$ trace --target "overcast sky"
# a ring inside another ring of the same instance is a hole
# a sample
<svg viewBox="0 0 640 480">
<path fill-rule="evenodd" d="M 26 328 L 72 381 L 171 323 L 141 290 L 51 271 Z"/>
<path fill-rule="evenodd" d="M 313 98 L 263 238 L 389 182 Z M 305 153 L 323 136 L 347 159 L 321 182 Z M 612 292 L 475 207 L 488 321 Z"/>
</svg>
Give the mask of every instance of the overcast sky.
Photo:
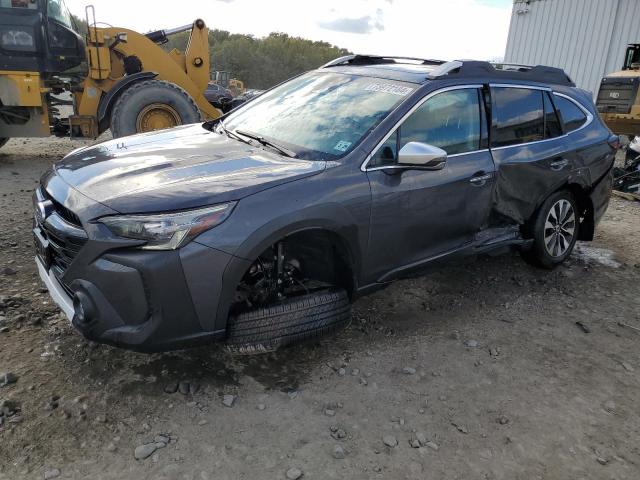
<svg viewBox="0 0 640 480">
<path fill-rule="evenodd" d="M 261 37 L 275 31 L 315 40 L 322 40 L 358 53 L 414 56 L 423 58 L 496 60 L 503 57 L 507 39 L 512 0 L 190 0 L 91 0 L 96 8 L 97 21 L 144 32 L 187 24 L 199 17 L 203 18 L 209 27 Z M 84 18 L 84 7 L 90 0 L 65 0 L 72 13 Z"/>
</svg>

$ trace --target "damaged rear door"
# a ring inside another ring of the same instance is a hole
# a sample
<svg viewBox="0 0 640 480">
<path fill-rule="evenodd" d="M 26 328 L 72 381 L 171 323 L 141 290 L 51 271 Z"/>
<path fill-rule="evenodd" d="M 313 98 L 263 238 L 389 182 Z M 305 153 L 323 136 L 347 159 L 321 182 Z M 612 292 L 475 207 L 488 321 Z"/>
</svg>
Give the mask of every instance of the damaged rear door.
<svg viewBox="0 0 640 480">
<path fill-rule="evenodd" d="M 491 84 L 490 89 L 492 117 L 491 142 L 491 150 L 497 171 L 496 185 L 494 191 L 492 212 L 495 222 L 523 224 L 530 218 L 539 204 L 550 194 L 565 182 L 575 166 L 575 157 L 563 134 L 562 127 L 553 103 L 550 89 L 541 87 L 504 84 Z"/>
</svg>

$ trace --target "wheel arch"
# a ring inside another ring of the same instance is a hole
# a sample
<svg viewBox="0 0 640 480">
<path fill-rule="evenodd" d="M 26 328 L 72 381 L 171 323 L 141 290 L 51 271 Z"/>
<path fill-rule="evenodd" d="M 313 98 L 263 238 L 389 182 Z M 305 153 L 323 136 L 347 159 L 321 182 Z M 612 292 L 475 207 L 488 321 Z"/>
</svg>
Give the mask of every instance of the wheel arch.
<svg viewBox="0 0 640 480">
<path fill-rule="evenodd" d="M 562 188 L 571 192 L 575 200 L 582 219 L 579 226 L 578 236 L 578 240 L 588 241 L 593 240 L 595 229 L 594 206 L 591 198 L 589 194 L 589 190 L 582 184 L 574 182 L 569 182 Z"/>
<path fill-rule="evenodd" d="M 360 251 L 357 240 L 357 227 L 346 227 L 338 225 L 330 221 L 309 221 L 292 224 L 287 227 L 275 230 L 267 235 L 255 234 L 244 242 L 236 252 L 224 271 L 221 295 L 216 317 L 216 329 L 226 329 L 228 314 L 234 298 L 237 286 L 246 272 L 254 261 L 267 249 L 280 241 L 299 241 L 303 239 L 310 241 L 319 241 L 325 246 L 330 244 L 341 263 L 338 269 L 341 275 L 341 284 L 347 291 L 350 297 L 354 297 L 357 291 L 359 274 L 361 262 Z"/>
</svg>

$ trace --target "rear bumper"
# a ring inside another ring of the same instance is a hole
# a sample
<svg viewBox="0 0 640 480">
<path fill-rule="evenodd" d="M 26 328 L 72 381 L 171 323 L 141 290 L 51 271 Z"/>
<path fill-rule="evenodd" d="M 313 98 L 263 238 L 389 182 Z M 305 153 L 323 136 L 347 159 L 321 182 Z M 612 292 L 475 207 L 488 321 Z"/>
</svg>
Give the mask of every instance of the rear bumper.
<svg viewBox="0 0 640 480">
<path fill-rule="evenodd" d="M 594 226 L 598 224 L 604 215 L 608 207 L 613 186 L 613 165 L 608 173 L 602 177 L 602 178 L 593 188 L 590 194 L 591 202 L 593 206 L 593 210 Z"/>
</svg>

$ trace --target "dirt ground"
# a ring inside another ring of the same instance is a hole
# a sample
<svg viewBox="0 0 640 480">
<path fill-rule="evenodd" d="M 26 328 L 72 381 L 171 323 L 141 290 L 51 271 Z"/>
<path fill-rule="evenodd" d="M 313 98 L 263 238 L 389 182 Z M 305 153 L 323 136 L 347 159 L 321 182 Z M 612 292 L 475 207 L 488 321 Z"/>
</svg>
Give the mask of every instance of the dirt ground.
<svg viewBox="0 0 640 480">
<path fill-rule="evenodd" d="M 515 254 L 474 259 L 446 267 L 427 277 L 399 282 L 355 303 L 353 325 L 336 337 L 269 356 L 229 357 L 218 346 L 151 356 L 88 343 L 67 322 L 42 288 L 34 266 L 31 233 L 31 194 L 45 168 L 80 142 L 48 140 L 13 140 L 0 151 L 0 371 L 17 374 L 17 381 L 0 388 L 0 400 L 8 412 L 0 429 L 0 480 L 56 478 L 65 479 L 281 479 L 286 478 L 323 479 L 502 479 L 507 480 L 640 479 L 640 204 L 614 198 L 593 243 L 581 244 L 568 263 L 552 272 L 531 268 Z M 149 443 L 146 460 L 134 458 L 135 448 Z"/>
</svg>

